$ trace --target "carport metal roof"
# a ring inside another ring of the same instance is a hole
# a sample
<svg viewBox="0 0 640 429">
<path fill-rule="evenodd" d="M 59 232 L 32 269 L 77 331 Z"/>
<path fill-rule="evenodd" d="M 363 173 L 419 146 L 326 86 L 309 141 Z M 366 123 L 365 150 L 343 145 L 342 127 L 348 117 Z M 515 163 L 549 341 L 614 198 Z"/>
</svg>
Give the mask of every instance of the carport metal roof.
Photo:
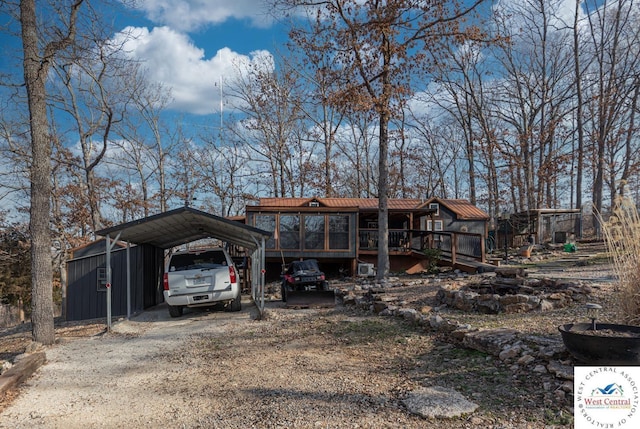
<svg viewBox="0 0 640 429">
<path fill-rule="evenodd" d="M 253 250 L 260 247 L 263 239 L 268 239 L 272 233 L 185 206 L 180 208 L 97 231 L 96 234 L 103 236 L 109 235 L 113 237 L 118 235 L 117 239 L 136 244 L 150 244 L 159 248 L 166 249 L 200 239 L 212 237 Z"/>
<path fill-rule="evenodd" d="M 251 265 L 252 296 L 262 314 L 264 307 L 264 251 L 265 241 L 271 236 L 269 232 L 185 206 L 184 207 L 97 231 L 96 234 L 106 237 L 106 266 L 110 268 L 111 235 L 115 241 L 120 240 L 137 244 L 149 244 L 162 249 L 167 249 L 203 238 L 216 238 L 251 250 L 254 261 Z M 111 269 L 107 269 L 106 295 L 107 305 L 107 327 L 111 329 Z M 130 274 L 127 262 L 127 317 L 130 317 Z"/>
</svg>

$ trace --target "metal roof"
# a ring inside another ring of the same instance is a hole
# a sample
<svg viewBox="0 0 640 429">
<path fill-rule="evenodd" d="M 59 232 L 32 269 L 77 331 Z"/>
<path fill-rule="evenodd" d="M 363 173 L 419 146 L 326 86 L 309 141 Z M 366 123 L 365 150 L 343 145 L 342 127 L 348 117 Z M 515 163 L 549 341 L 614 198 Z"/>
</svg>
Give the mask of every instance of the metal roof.
<svg viewBox="0 0 640 429">
<path fill-rule="evenodd" d="M 438 203 L 446 207 L 457 215 L 459 219 L 466 220 L 487 220 L 490 218 L 488 214 L 466 200 L 460 199 L 444 199 L 432 197 L 426 200 L 420 199 L 398 199 L 392 198 L 388 199 L 388 211 L 400 211 L 429 212 L 434 210 L 429 209 L 429 203 Z M 308 207 L 310 202 L 318 202 L 322 207 L 333 208 L 356 208 L 362 211 L 370 211 L 378 209 L 379 202 L 377 198 L 315 198 L 260 198 L 258 206 L 246 206 L 250 210 L 256 210 L 260 208 L 285 208 Z"/>
<path fill-rule="evenodd" d="M 367 209 L 378 209 L 379 201 L 377 198 L 287 198 L 268 197 L 270 198 L 260 198 L 258 206 L 249 206 L 250 208 L 257 207 L 289 208 L 302 207 L 309 207 L 309 203 L 314 202 L 318 202 L 322 207 L 333 208 L 357 208 L 362 210 Z M 424 200 L 416 199 L 398 199 L 390 198 L 388 201 L 388 210 L 409 210 L 416 209 Z"/>
<path fill-rule="evenodd" d="M 152 216 L 96 231 L 97 235 L 105 236 L 110 235 L 112 238 L 138 244 L 149 244 L 164 249 L 170 248 L 204 238 L 215 238 L 250 249 L 260 248 L 262 239 L 268 239 L 272 233 L 201 211 L 190 207 L 183 207 Z"/>
</svg>

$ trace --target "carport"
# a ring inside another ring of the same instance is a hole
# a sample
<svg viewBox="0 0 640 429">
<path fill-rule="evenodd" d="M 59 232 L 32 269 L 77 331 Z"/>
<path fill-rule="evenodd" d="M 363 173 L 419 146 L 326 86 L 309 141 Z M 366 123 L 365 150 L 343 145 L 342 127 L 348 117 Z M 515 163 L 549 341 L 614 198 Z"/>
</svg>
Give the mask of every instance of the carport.
<svg viewBox="0 0 640 429">
<path fill-rule="evenodd" d="M 147 244 L 164 250 L 204 238 L 214 238 L 248 249 L 251 253 L 251 295 L 261 314 L 264 309 L 264 290 L 265 242 L 272 234 L 268 232 L 186 206 L 180 208 L 97 231 L 96 234 L 106 238 L 106 274 L 107 326 L 111 328 L 111 252 L 115 243 L 119 241 L 127 242 L 127 253 L 131 243 L 139 245 Z M 129 258 L 127 254 L 127 317 L 130 317 L 130 280 Z"/>
</svg>

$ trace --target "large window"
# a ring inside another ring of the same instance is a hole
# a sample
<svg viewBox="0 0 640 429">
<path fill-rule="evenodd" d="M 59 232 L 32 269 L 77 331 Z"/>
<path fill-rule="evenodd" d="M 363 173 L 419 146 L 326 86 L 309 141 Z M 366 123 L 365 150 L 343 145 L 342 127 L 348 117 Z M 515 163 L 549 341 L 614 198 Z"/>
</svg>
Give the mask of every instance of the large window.
<svg viewBox="0 0 640 429">
<path fill-rule="evenodd" d="M 300 249 L 300 216 L 296 214 L 297 215 L 280 215 L 280 249 Z"/>
<path fill-rule="evenodd" d="M 304 214 L 298 213 L 280 213 L 279 215 L 273 214 L 254 214 L 254 226 L 274 234 L 265 244 L 266 249 L 299 250 L 312 252 L 337 250 L 341 251 L 348 250 L 352 247 L 350 243 L 350 232 L 351 216 L 315 213 Z"/>
<path fill-rule="evenodd" d="M 255 227 L 265 231 L 274 233 L 276 228 L 276 219 L 275 215 L 263 215 L 259 214 L 255 216 Z M 275 249 L 275 238 L 272 234 L 272 237 L 267 240 L 265 244 L 265 248 L 270 249 Z"/>
<path fill-rule="evenodd" d="M 329 249 L 337 249 L 335 250 L 349 249 L 349 215 L 329 215 Z"/>
<path fill-rule="evenodd" d="M 306 215 L 304 218 L 304 248 L 312 250 L 324 250 L 325 245 L 324 241 L 325 235 L 325 219 L 324 215 Z"/>
</svg>

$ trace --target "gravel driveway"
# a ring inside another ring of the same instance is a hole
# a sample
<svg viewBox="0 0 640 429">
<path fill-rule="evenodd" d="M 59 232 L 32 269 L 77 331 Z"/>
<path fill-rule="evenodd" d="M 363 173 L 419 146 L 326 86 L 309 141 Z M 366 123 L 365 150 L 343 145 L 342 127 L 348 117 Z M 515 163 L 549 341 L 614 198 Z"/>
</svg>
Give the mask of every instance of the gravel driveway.
<svg viewBox="0 0 640 429">
<path fill-rule="evenodd" d="M 163 304 L 134 318 L 114 324 L 111 332 L 89 338 L 66 340 L 46 350 L 47 362 L 32 379 L 23 386 L 21 394 L 10 407 L 0 415 L 0 428 L 72 428 L 161 427 L 166 425 L 196 427 L 195 413 L 188 409 L 190 405 L 206 408 L 208 398 L 200 398 L 195 402 L 181 391 L 172 390 L 193 374 L 190 367 L 178 358 L 184 353 L 189 353 L 189 344 L 200 337 L 221 337 L 248 329 L 254 324 L 250 316 L 250 308 L 238 313 L 218 311 L 189 312 L 181 319 L 170 319 L 166 308 Z M 205 376 L 218 372 L 221 368 L 213 363 Z M 178 362 L 168 358 L 175 351 Z"/>
<path fill-rule="evenodd" d="M 369 318 L 344 314 L 339 310 L 287 310 L 277 303 L 268 308 L 266 320 L 254 321 L 255 307 L 245 301 L 243 311 L 238 313 L 219 311 L 189 311 L 180 319 L 170 319 L 163 305 L 130 320 L 116 323 L 110 333 L 83 339 L 68 340 L 47 349 L 47 363 L 22 387 L 20 396 L 0 415 L 0 428 L 115 428 L 170 427 L 204 428 L 339 427 L 424 427 L 424 419 L 410 415 L 398 405 L 396 398 L 407 378 L 394 371 L 390 361 L 395 355 L 379 356 L 381 350 L 366 352 L 378 342 L 374 336 L 363 345 L 364 335 L 349 341 L 350 324 L 360 325 Z M 325 325 L 332 332 L 328 337 L 322 333 Z M 334 335 L 343 329 L 345 335 Z"/>
<path fill-rule="evenodd" d="M 256 308 L 245 300 L 242 312 L 206 311 L 186 311 L 183 317 L 171 320 L 164 304 L 127 321 L 115 323 L 111 332 L 86 338 L 66 339 L 46 350 L 47 362 L 21 389 L 19 396 L 0 415 L 0 428 L 154 428 L 159 427 L 208 428 L 544 428 L 566 423 L 571 404 L 562 404 L 548 400 L 554 393 L 541 387 L 554 384 L 540 374 L 523 371 L 514 372 L 499 360 L 481 353 L 452 346 L 446 339 L 397 318 L 375 316 L 350 307 L 337 307 L 333 309 L 295 310 L 283 308 L 280 302 L 268 302 L 264 320 L 255 320 Z M 403 403 L 408 394 L 424 386 L 443 386 L 454 389 L 480 406 L 472 415 L 451 419 L 428 420 L 409 413 Z M 518 322 L 528 326 L 540 325 L 543 314 L 520 315 Z M 556 317 L 567 317 L 551 313 L 549 323 L 557 326 Z"/>
</svg>

